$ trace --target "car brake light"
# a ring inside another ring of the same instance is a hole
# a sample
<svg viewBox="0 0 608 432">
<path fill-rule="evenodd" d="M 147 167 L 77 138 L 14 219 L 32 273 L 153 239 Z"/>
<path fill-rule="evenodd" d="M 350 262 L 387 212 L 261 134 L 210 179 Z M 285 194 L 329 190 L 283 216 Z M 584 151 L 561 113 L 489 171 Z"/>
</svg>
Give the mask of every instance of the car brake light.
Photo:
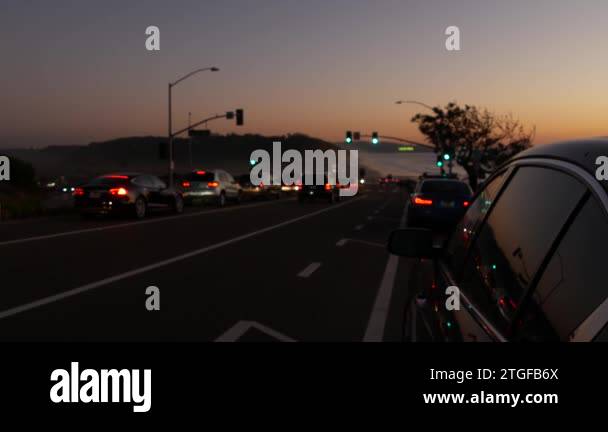
<svg viewBox="0 0 608 432">
<path fill-rule="evenodd" d="M 200 175 L 205 175 L 206 173 L 206 171 L 200 170 L 195 172 L 197 173 L 195 174 Z"/>
<path fill-rule="evenodd" d="M 429 206 L 433 204 L 433 201 L 429 199 L 419 198 L 421 197 L 415 197 L 414 200 L 414 204 L 416 205 Z"/>
<path fill-rule="evenodd" d="M 123 196 L 127 195 L 127 191 L 125 188 L 121 187 L 119 188 L 113 188 L 109 190 L 110 194 L 112 195 L 119 196 Z"/>
<path fill-rule="evenodd" d="M 73 191 L 73 196 L 84 196 L 84 189 L 79 187 Z"/>
<path fill-rule="evenodd" d="M 187 188 L 189 188 L 191 185 L 191 183 L 187 181 L 183 181 L 185 182 L 182 182 L 182 187 Z"/>
<path fill-rule="evenodd" d="M 210 188 L 217 188 L 219 186 L 219 182 L 215 181 L 211 181 L 213 182 L 208 182 L 207 186 Z"/>
<path fill-rule="evenodd" d="M 464 200 L 463 205 L 465 208 L 469 206 L 470 205 L 469 201 L 465 201 Z"/>
<path fill-rule="evenodd" d="M 129 177 L 124 175 L 109 175 L 104 177 L 104 178 L 115 179 L 129 179 Z"/>
<path fill-rule="evenodd" d="M 327 191 L 331 190 L 331 185 L 330 183 L 326 183 L 325 186 L 325 190 Z"/>
</svg>

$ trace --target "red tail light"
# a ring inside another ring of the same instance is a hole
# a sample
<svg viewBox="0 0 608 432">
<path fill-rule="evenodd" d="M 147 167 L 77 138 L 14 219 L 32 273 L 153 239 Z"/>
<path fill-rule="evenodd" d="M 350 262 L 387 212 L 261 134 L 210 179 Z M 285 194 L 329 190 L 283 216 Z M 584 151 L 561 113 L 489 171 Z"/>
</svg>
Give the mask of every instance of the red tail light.
<svg viewBox="0 0 608 432">
<path fill-rule="evenodd" d="M 426 199 L 416 196 L 413 201 L 414 205 L 429 206 L 433 204 L 433 201 L 430 199 Z"/>
<path fill-rule="evenodd" d="M 206 173 L 206 171 L 200 170 L 196 171 L 196 174 L 199 175 L 205 175 Z"/>
<path fill-rule="evenodd" d="M 213 182 L 208 182 L 207 186 L 210 188 L 217 188 L 219 186 L 219 182 L 215 181 L 211 181 Z"/>
<path fill-rule="evenodd" d="M 470 205 L 469 201 L 465 201 L 464 200 L 463 205 L 465 208 L 469 206 Z"/>
<path fill-rule="evenodd" d="M 326 183 L 325 185 L 325 189 L 326 191 L 330 191 L 332 187 L 330 183 Z"/>
<path fill-rule="evenodd" d="M 183 181 L 182 183 L 182 187 L 187 188 L 189 188 L 191 185 L 191 183 L 187 181 Z"/>
<path fill-rule="evenodd" d="M 74 190 L 73 195 L 74 196 L 84 196 L 84 189 L 79 187 L 78 187 Z"/>
<path fill-rule="evenodd" d="M 104 177 L 104 178 L 115 179 L 129 179 L 129 177 L 124 175 L 109 175 Z"/>
<path fill-rule="evenodd" d="M 116 196 L 125 196 L 127 195 L 127 191 L 125 188 L 121 187 L 119 188 L 113 188 L 109 190 L 110 194 Z"/>
</svg>

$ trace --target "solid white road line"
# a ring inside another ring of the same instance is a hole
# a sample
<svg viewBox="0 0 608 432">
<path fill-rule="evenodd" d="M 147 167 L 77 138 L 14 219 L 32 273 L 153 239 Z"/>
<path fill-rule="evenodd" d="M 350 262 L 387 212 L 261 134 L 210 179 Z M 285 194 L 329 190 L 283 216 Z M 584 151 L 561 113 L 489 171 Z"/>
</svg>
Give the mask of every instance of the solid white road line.
<svg viewBox="0 0 608 432">
<path fill-rule="evenodd" d="M 87 233 L 99 232 L 107 230 L 123 228 L 164 222 L 178 219 L 195 217 L 219 213 L 227 212 L 279 203 L 280 201 L 270 201 L 272 202 L 261 203 L 239 206 L 217 209 L 206 211 L 202 211 L 166 217 L 162 217 L 141 221 L 124 223 L 85 229 L 69 231 L 57 233 L 0 242 L 0 247 L 31 242 L 51 239 Z"/>
<path fill-rule="evenodd" d="M 183 254 L 136 269 L 120 274 L 67 291 L 47 297 L 22 305 L 0 312 L 0 319 L 6 318 L 36 308 L 62 300 L 121 280 L 125 279 L 181 261 L 224 247 L 258 235 L 278 229 L 341 207 L 356 202 L 359 198 L 354 198 L 349 200 L 284 222 L 258 230 L 218 243 Z"/>
<path fill-rule="evenodd" d="M 251 321 L 239 321 L 233 326 L 215 340 L 215 342 L 237 342 L 249 329 L 256 329 L 282 342 L 297 342 L 296 340 L 257 322 Z"/>
<path fill-rule="evenodd" d="M 336 244 L 336 247 L 341 247 L 345 245 L 348 241 L 348 239 L 343 239 L 339 240 Z"/>
<path fill-rule="evenodd" d="M 381 342 L 384 336 L 384 332 L 389 311 L 391 299 L 396 277 L 399 260 L 399 257 L 395 255 L 390 255 L 388 259 L 372 311 L 363 340 L 365 342 Z M 405 205 L 399 226 L 401 228 L 405 226 L 407 205 Z"/>
<path fill-rule="evenodd" d="M 363 229 L 364 227 L 364 225 L 363 224 L 355 226 L 354 230 L 357 231 L 359 231 Z"/>
<path fill-rule="evenodd" d="M 321 263 L 315 262 L 314 262 L 309 265 L 296 276 L 303 278 L 307 278 L 311 276 L 321 265 Z"/>
</svg>

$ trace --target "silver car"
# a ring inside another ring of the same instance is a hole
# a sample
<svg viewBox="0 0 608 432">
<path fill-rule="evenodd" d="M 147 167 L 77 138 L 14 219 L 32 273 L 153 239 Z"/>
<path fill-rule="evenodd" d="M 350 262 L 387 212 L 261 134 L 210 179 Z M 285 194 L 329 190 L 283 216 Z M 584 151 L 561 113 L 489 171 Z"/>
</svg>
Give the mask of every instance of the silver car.
<svg viewBox="0 0 608 432">
<path fill-rule="evenodd" d="M 201 203 L 213 203 L 223 207 L 229 201 L 240 202 L 241 188 L 232 176 L 226 171 L 219 169 L 213 170 L 196 170 L 185 176 L 182 180 L 181 184 L 183 191 L 183 197 L 186 204 Z"/>
</svg>

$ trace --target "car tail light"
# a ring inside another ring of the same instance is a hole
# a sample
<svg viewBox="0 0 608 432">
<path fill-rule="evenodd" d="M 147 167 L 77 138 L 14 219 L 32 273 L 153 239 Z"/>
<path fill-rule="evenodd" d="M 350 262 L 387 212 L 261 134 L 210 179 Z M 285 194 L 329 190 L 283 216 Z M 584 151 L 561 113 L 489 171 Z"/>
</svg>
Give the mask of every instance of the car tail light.
<svg viewBox="0 0 608 432">
<path fill-rule="evenodd" d="M 110 194 L 116 196 L 125 196 L 127 195 L 127 191 L 125 188 L 121 187 L 119 188 L 113 188 L 109 190 Z"/>
<path fill-rule="evenodd" d="M 182 187 L 187 188 L 189 188 L 191 185 L 191 183 L 187 181 L 183 181 L 182 183 Z"/>
<path fill-rule="evenodd" d="M 302 188 L 298 185 L 296 185 L 292 188 L 296 191 L 298 191 Z"/>
<path fill-rule="evenodd" d="M 200 170 L 196 171 L 196 174 L 199 175 L 205 175 L 206 173 L 206 171 Z"/>
<path fill-rule="evenodd" d="M 74 188 L 76 189 L 73 191 L 73 196 L 84 196 L 84 189 L 79 187 L 78 188 Z"/>
<path fill-rule="evenodd" d="M 104 178 L 115 179 L 129 179 L 129 177 L 125 175 L 109 175 L 104 177 Z"/>
<path fill-rule="evenodd" d="M 464 201 L 463 204 L 463 205 L 466 209 L 470 204 L 470 202 L 468 201 Z"/>
<path fill-rule="evenodd" d="M 213 182 L 208 182 L 207 186 L 210 188 L 217 188 L 219 186 L 219 182 L 215 181 L 211 181 Z"/>
<path fill-rule="evenodd" d="M 331 190 L 331 185 L 330 183 L 326 183 L 325 186 L 325 190 L 327 191 Z"/>
<path fill-rule="evenodd" d="M 414 205 L 429 206 L 433 204 L 433 201 L 430 199 L 425 199 L 418 196 L 415 196 L 413 202 Z"/>
</svg>

